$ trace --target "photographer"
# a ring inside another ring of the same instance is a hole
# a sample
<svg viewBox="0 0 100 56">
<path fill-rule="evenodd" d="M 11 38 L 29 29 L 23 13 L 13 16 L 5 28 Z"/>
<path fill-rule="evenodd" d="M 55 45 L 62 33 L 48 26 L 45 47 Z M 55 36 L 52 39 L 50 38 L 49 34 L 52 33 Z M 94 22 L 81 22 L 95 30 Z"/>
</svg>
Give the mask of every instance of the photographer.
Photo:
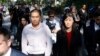
<svg viewBox="0 0 100 56">
<path fill-rule="evenodd" d="M 52 36 L 53 49 L 52 50 L 54 51 L 51 53 L 54 54 L 56 49 L 55 44 L 57 40 L 56 41 L 57 37 L 56 39 L 56 34 L 60 29 L 60 23 L 59 18 L 56 17 L 55 12 L 56 11 L 50 10 L 48 13 L 48 18 L 44 21 L 42 22 L 45 23 L 47 26 L 48 24 L 49 29 L 51 30 Z M 52 55 L 52 56 L 53 56 L 54 55 Z"/>
<path fill-rule="evenodd" d="M 56 43 L 56 34 L 59 29 L 60 31 L 60 21 L 58 17 L 56 17 L 55 12 L 54 10 L 50 10 L 48 13 L 48 18 L 43 21 L 43 24 L 44 22 L 47 26 L 48 24 L 48 26 L 51 31 L 53 37 L 52 38 L 53 42 Z"/>
</svg>

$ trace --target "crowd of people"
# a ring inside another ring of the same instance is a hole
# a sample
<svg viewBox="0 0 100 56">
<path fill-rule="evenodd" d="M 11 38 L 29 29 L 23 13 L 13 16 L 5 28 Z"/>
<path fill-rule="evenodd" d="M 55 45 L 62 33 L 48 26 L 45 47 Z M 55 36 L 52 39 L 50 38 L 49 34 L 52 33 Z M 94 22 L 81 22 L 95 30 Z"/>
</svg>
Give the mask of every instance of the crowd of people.
<svg viewBox="0 0 100 56">
<path fill-rule="evenodd" d="M 89 8 L 88 9 L 86 4 L 85 4 L 81 6 L 83 7 L 78 10 L 76 6 L 74 5 L 69 6 L 64 9 L 62 14 L 57 15 L 58 12 L 52 7 L 48 10 L 47 17 L 43 17 L 46 16 L 42 13 L 45 11 L 41 10 L 44 8 L 35 4 L 35 5 L 30 6 L 26 4 L 25 5 L 21 4 L 17 4 L 19 5 L 10 5 L 9 7 L 3 6 L 0 5 L 0 56 L 19 56 L 17 55 L 22 56 L 100 56 L 100 5 L 97 5 L 93 7 Z"/>
</svg>

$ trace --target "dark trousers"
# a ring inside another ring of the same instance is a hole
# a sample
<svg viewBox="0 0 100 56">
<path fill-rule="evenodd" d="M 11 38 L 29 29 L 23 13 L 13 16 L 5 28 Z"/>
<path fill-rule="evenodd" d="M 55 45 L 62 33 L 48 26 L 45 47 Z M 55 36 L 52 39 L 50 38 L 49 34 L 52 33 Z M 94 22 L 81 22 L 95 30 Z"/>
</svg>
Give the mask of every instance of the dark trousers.
<svg viewBox="0 0 100 56">
<path fill-rule="evenodd" d="M 43 54 L 28 54 L 28 56 L 46 56 Z"/>
<path fill-rule="evenodd" d="M 52 47 L 53 53 L 51 56 L 57 56 L 57 49 L 56 44 L 53 44 L 53 49 Z"/>
</svg>

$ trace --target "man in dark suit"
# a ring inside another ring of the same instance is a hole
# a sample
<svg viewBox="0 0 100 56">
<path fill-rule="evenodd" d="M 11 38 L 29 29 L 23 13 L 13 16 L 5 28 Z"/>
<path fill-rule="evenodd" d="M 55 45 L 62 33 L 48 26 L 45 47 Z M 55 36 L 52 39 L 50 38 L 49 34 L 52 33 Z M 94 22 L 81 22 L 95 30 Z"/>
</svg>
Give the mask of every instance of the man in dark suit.
<svg viewBox="0 0 100 56">
<path fill-rule="evenodd" d="M 96 37 L 98 45 L 97 48 L 96 52 L 97 50 L 97 56 L 100 56 L 100 31 L 99 29 L 96 33 Z"/>
<path fill-rule="evenodd" d="M 85 44 L 89 55 L 87 56 L 96 56 L 96 51 L 97 43 L 100 43 L 96 41 L 100 40 L 98 39 L 97 38 L 97 33 L 100 29 L 100 11 L 98 10 L 97 9 L 94 13 L 94 19 L 90 21 L 90 26 L 87 27 L 84 34 L 85 36 Z"/>
<path fill-rule="evenodd" d="M 5 29 L 4 28 L 0 28 L 0 56 L 27 56 L 22 53 L 16 50 L 15 50 L 10 47 L 11 45 L 11 41 L 9 32 Z"/>
</svg>

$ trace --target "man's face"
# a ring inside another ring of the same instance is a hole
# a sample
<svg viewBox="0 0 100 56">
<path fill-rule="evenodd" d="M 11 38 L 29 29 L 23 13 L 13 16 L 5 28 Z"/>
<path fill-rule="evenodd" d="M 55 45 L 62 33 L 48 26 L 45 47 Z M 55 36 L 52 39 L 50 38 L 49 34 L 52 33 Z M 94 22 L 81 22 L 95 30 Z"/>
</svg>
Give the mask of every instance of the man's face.
<svg viewBox="0 0 100 56">
<path fill-rule="evenodd" d="M 49 19 L 53 20 L 55 16 L 56 15 L 53 14 L 49 15 Z"/>
<path fill-rule="evenodd" d="M 3 35 L 0 34 L 0 56 L 4 55 L 8 50 L 10 46 L 11 42 L 10 40 L 5 40 Z"/>
<path fill-rule="evenodd" d="M 83 9 L 86 9 L 86 5 L 83 5 Z"/>
<path fill-rule="evenodd" d="M 41 16 L 40 16 L 39 12 L 35 11 L 33 13 L 32 11 L 31 17 L 32 25 L 35 26 L 39 25 Z"/>
</svg>

